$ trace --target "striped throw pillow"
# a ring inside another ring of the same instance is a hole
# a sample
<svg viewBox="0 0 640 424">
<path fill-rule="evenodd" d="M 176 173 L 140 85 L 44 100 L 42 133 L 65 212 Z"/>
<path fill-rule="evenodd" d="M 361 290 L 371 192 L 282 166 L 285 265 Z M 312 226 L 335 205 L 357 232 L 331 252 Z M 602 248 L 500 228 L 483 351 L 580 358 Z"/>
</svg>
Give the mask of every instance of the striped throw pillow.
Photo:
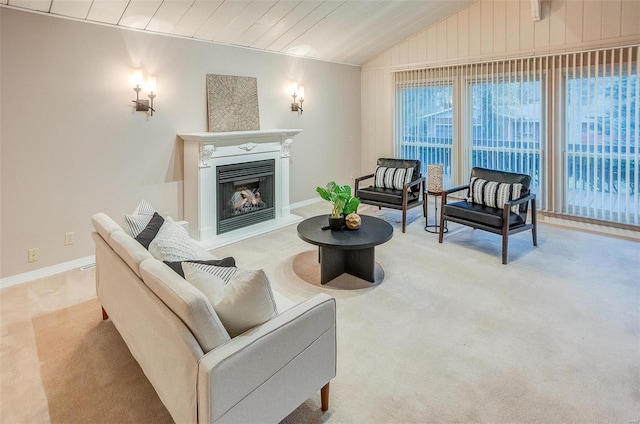
<svg viewBox="0 0 640 424">
<path fill-rule="evenodd" d="M 511 184 L 485 180 L 475 177 L 471 177 L 469 191 L 469 201 L 474 203 L 496 208 L 503 209 L 505 202 L 520 198 L 522 190 L 522 183 L 517 183 Z M 516 205 L 511 208 L 512 213 L 519 213 L 519 205 Z"/>
<path fill-rule="evenodd" d="M 221 279 L 225 284 L 229 282 L 234 275 L 238 272 L 238 268 L 234 266 L 229 267 L 216 265 L 189 262 L 189 265 L 194 268 L 207 273 L 215 276 Z"/>
<path fill-rule="evenodd" d="M 144 198 L 139 204 L 131 215 L 126 214 L 124 215 L 125 223 L 124 230 L 130 235 L 135 238 L 143 231 L 150 221 L 156 211 Z"/>
<path fill-rule="evenodd" d="M 412 179 L 414 168 L 396 168 L 380 166 L 377 166 L 374 181 L 374 186 L 376 187 L 393 189 L 402 190 L 404 184 L 408 184 Z"/>
</svg>

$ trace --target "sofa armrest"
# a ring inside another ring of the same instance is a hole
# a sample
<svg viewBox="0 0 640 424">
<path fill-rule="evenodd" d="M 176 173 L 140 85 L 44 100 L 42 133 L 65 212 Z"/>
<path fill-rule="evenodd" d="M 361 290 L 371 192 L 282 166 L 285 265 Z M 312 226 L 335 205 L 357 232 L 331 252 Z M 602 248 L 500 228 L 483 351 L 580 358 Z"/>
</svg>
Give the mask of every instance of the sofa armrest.
<svg viewBox="0 0 640 424">
<path fill-rule="evenodd" d="M 320 294 L 301 303 L 209 352 L 200 360 L 198 375 L 198 411 L 200 423 L 221 422 L 250 422 L 255 421 L 278 422 L 311 396 L 335 376 L 336 368 L 336 313 L 335 300 L 327 294 Z"/>
</svg>

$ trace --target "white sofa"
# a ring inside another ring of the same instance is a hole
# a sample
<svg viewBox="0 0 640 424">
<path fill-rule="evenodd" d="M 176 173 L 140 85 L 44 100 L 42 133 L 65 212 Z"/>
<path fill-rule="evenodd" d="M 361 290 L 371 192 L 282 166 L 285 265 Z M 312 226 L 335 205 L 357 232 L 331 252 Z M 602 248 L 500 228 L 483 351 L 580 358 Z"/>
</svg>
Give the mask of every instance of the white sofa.
<svg viewBox="0 0 640 424">
<path fill-rule="evenodd" d="M 209 301 L 203 294 L 163 263 L 153 258 L 149 252 L 107 215 L 99 213 L 92 217 L 96 250 L 96 282 L 97 294 L 103 308 L 103 317 L 112 321 L 176 423 L 278 423 L 320 389 L 323 411 L 328 408 L 329 382 L 336 374 L 336 315 L 335 300 L 326 294 L 321 294 L 296 305 L 274 292 L 279 313 L 269 321 L 231 339 L 221 323 Z M 199 249 L 200 259 L 216 258 L 203 249 Z"/>
</svg>

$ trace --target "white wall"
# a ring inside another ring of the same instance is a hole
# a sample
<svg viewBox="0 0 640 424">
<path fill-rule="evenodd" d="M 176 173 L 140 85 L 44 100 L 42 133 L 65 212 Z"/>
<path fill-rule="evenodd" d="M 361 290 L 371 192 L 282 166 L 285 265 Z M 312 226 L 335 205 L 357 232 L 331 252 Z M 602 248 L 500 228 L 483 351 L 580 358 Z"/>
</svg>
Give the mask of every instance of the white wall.
<svg viewBox="0 0 640 424">
<path fill-rule="evenodd" d="M 103 211 L 118 219 L 133 209 L 143 197 L 161 211 L 181 219 L 183 178 L 181 143 L 175 134 L 207 130 L 205 75 L 211 73 L 257 77 L 261 128 L 303 128 L 291 149 L 291 203 L 316 197 L 314 188 L 330 179 L 345 183 L 360 172 L 360 68 L 121 29 L 0 8 L 0 158 L 1 162 L 0 243 L 0 277 L 7 277 L 87 256 L 93 253 L 90 218 L 93 213 Z M 133 111 L 131 100 L 136 96 L 129 84 L 130 70 L 137 66 L 157 75 L 156 114 L 152 117 Z M 300 117 L 288 110 L 291 99 L 283 90 L 289 80 L 298 80 L 306 86 L 305 113 Z M 27 263 L 27 249 L 40 247 L 40 262 Z M 75 231 L 75 245 L 64 246 L 64 234 Z"/>
<path fill-rule="evenodd" d="M 496 59 L 610 46 L 636 44 L 640 42 L 640 0 L 542 0 L 542 20 L 535 22 L 531 19 L 531 0 L 478 0 L 448 18 L 429 27 L 364 64 L 362 74 L 362 169 L 370 169 L 375 163 L 375 158 L 393 154 L 393 96 L 392 71 L 457 63 L 471 63 L 488 59 Z"/>
</svg>

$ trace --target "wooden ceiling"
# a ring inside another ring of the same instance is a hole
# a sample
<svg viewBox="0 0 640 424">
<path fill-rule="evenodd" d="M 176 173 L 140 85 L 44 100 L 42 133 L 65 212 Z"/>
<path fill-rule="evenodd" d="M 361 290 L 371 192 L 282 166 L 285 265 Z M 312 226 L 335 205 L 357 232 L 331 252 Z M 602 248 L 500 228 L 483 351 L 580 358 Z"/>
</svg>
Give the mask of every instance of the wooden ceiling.
<svg viewBox="0 0 640 424">
<path fill-rule="evenodd" d="M 392 46 L 450 15 L 475 0 L 222 0 L 0 0 L 0 4 L 14 8 L 128 28 L 140 29 L 155 33 L 168 34 L 232 45 L 319 59 L 334 62 L 360 65 Z"/>
</svg>

